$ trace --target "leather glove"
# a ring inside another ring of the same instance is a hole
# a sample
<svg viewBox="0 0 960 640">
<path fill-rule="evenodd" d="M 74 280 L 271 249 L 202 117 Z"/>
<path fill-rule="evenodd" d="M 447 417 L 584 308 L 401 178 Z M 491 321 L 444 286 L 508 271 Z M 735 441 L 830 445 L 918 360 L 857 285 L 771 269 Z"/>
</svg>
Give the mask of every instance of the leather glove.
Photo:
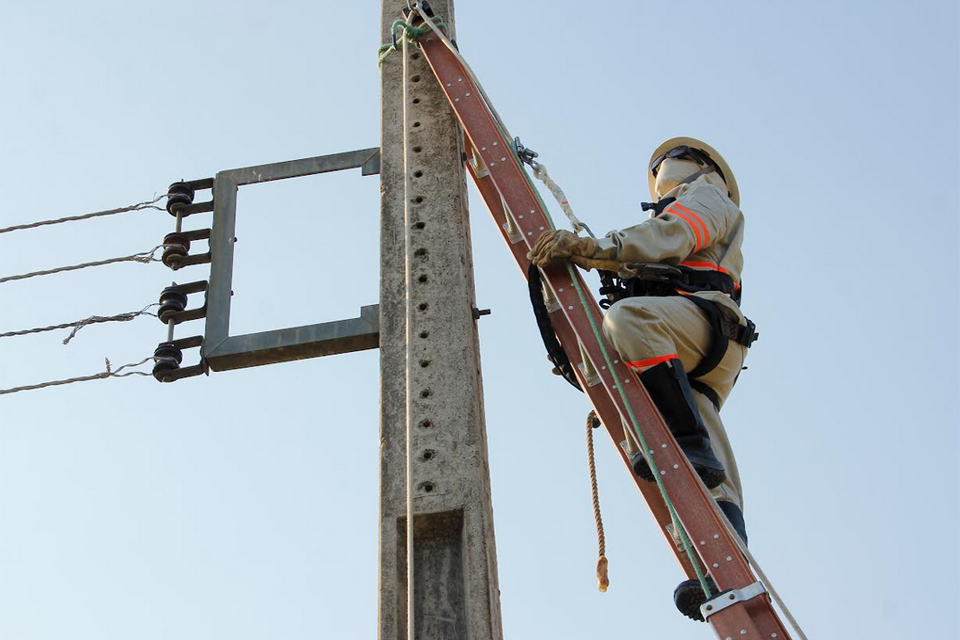
<svg viewBox="0 0 960 640">
<path fill-rule="evenodd" d="M 588 237 L 580 237 L 569 231 L 560 229 L 546 231 L 540 235 L 527 257 L 538 266 L 547 267 L 555 260 L 571 258 L 576 262 L 576 258 L 591 258 L 597 253 L 597 245 L 595 239 Z"/>
<path fill-rule="evenodd" d="M 588 271 L 594 268 L 605 271 L 619 272 L 621 265 L 618 261 L 600 257 L 599 256 L 589 258 L 573 255 L 570 259 L 578 266 Z"/>
</svg>

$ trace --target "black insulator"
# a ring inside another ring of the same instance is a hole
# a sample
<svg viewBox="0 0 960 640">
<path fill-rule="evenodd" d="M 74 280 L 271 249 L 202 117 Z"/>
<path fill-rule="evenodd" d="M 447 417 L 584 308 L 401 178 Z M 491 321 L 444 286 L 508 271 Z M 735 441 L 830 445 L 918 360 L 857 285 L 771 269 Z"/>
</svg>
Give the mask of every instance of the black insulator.
<svg viewBox="0 0 960 640">
<path fill-rule="evenodd" d="M 158 358 L 155 362 L 152 373 L 156 380 L 163 382 L 170 382 L 172 377 L 172 372 L 177 370 L 180 368 L 176 359 L 170 358 Z"/>
<path fill-rule="evenodd" d="M 190 242 L 183 234 L 175 233 L 170 233 L 165 236 L 163 241 L 164 251 L 162 255 L 162 262 L 171 269 L 176 270 L 180 268 L 182 259 L 188 255 L 190 247 Z"/>
<path fill-rule="evenodd" d="M 181 349 L 171 342 L 163 342 L 165 343 L 160 343 L 154 352 L 154 357 L 160 359 L 174 359 L 178 365 L 182 363 L 183 354 Z"/>
<path fill-rule="evenodd" d="M 166 206 L 167 211 L 172 215 L 176 216 L 179 211 L 184 207 L 193 203 L 195 192 L 192 186 L 187 183 L 181 181 L 170 185 L 167 195 L 168 198 Z"/>
<path fill-rule="evenodd" d="M 161 294 L 159 299 L 160 305 L 158 312 L 158 316 L 161 322 L 167 324 L 172 315 L 180 313 L 184 311 L 187 305 L 187 296 L 179 286 L 172 286 L 164 289 Z"/>
</svg>

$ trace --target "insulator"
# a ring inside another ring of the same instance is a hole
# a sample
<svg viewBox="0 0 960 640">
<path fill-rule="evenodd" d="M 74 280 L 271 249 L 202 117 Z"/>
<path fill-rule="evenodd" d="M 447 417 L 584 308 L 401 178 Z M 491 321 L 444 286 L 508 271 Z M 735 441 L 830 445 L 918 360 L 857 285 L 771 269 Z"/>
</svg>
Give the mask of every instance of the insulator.
<svg viewBox="0 0 960 640">
<path fill-rule="evenodd" d="M 177 365 L 182 363 L 183 354 L 181 349 L 172 342 L 165 342 L 159 344 L 154 353 L 154 357 L 160 359 L 174 359 Z"/>
<path fill-rule="evenodd" d="M 182 181 L 169 185 L 167 196 L 168 198 L 166 208 L 169 213 L 174 216 L 184 207 L 193 203 L 195 192 L 192 186 Z"/>
<path fill-rule="evenodd" d="M 190 247 L 190 242 L 183 234 L 177 233 L 170 233 L 165 236 L 163 241 L 164 251 L 162 255 L 162 262 L 171 269 L 176 270 L 180 268 L 182 258 L 188 255 Z"/>
<path fill-rule="evenodd" d="M 176 359 L 170 358 L 158 358 L 155 362 L 152 373 L 156 380 L 163 382 L 170 382 L 172 377 L 171 373 L 179 369 L 180 367 Z"/>
<path fill-rule="evenodd" d="M 167 324 L 172 315 L 180 313 L 184 311 L 187 305 L 187 296 L 178 285 L 165 288 L 162 292 L 159 299 L 160 305 L 158 312 L 158 317 L 162 323 Z"/>
</svg>

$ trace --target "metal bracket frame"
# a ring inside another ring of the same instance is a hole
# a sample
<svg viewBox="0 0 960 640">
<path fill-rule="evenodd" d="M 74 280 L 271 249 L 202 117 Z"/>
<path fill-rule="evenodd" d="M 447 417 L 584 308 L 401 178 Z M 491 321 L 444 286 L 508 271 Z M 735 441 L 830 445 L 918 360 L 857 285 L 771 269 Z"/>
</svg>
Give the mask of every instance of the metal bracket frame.
<svg viewBox="0 0 960 640">
<path fill-rule="evenodd" d="M 379 147 L 355 151 L 235 169 L 218 172 L 210 185 L 213 190 L 213 222 L 210 240 L 210 277 L 206 305 L 206 323 L 202 357 L 211 370 L 220 371 L 377 348 L 379 344 L 379 305 L 361 306 L 360 317 L 311 325 L 233 336 L 229 334 L 238 190 L 240 186 L 343 170 L 359 168 L 364 176 L 380 174 L 380 152 Z"/>
<path fill-rule="evenodd" d="M 729 607 L 767 593 L 767 590 L 761 582 L 758 581 L 740 589 L 734 589 L 723 591 L 701 605 L 700 610 L 705 620 L 723 610 Z"/>
</svg>

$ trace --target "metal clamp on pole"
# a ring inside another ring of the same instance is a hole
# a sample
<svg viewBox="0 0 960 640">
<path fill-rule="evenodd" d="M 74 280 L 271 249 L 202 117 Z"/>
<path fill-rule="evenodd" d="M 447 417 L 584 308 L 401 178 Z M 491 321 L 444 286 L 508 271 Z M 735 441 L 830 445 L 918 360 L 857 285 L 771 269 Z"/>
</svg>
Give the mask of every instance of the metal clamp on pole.
<svg viewBox="0 0 960 640">
<path fill-rule="evenodd" d="M 701 613 L 705 621 L 713 615 L 731 606 L 751 599 L 760 595 L 766 594 L 767 590 L 761 582 L 758 581 L 741 589 L 729 590 L 720 593 L 704 603 L 700 608 Z"/>
</svg>

